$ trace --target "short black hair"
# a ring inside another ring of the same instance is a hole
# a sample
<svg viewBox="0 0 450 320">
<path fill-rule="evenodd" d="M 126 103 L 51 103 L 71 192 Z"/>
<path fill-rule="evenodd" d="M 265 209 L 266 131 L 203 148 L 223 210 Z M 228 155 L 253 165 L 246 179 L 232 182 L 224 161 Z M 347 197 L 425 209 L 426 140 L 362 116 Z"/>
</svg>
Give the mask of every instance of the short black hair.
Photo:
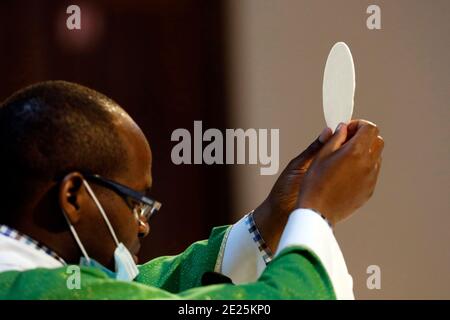
<svg viewBox="0 0 450 320">
<path fill-rule="evenodd" d="M 8 202 L 11 198 L 17 200 L 18 194 L 26 190 L 28 181 L 48 181 L 61 178 L 66 174 L 75 171 L 94 173 L 106 176 L 111 176 L 126 169 L 126 155 L 125 148 L 115 125 L 111 110 L 120 107 L 112 100 L 100 93 L 86 87 L 73 83 L 62 81 L 46 81 L 27 87 L 15 93 L 0 105 L 0 195 L 2 202 Z"/>
</svg>

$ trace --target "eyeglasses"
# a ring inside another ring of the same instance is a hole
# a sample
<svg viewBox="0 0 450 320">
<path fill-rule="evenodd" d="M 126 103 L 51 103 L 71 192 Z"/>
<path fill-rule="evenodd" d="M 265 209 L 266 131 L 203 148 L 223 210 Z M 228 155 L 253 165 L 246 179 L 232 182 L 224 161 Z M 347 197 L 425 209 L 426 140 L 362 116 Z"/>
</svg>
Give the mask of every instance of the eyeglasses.
<svg viewBox="0 0 450 320">
<path fill-rule="evenodd" d="M 137 219 L 145 218 L 147 222 L 161 207 L 163 205 L 159 202 L 139 192 L 113 181 L 95 174 L 82 174 L 86 179 L 105 187 L 113 191 L 124 199 L 127 204 L 130 208 Z"/>
</svg>

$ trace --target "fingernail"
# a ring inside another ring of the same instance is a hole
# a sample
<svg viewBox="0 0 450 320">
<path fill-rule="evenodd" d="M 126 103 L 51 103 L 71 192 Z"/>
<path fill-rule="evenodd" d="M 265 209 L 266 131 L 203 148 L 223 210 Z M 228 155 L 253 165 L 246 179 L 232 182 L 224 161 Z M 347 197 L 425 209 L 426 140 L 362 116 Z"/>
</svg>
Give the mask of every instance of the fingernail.
<svg viewBox="0 0 450 320">
<path fill-rule="evenodd" d="M 341 131 L 340 130 L 344 124 L 344 123 L 341 122 L 341 124 L 340 122 L 336 128 L 335 132 Z"/>
<path fill-rule="evenodd" d="M 327 127 L 321 132 L 321 134 L 319 136 L 319 140 L 321 143 L 325 143 L 328 139 L 331 134 L 329 133 L 331 133 L 331 129 Z"/>
</svg>

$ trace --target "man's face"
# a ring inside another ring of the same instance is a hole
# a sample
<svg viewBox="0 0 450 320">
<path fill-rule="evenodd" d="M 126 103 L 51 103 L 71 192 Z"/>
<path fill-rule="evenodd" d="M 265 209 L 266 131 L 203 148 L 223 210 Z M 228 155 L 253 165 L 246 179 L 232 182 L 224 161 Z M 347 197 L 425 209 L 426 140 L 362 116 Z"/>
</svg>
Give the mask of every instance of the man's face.
<svg viewBox="0 0 450 320">
<path fill-rule="evenodd" d="M 152 184 L 151 168 L 152 158 L 151 150 L 145 136 L 135 123 L 128 117 L 122 116 L 117 119 L 117 127 L 127 153 L 127 172 L 122 172 L 113 177 L 104 177 L 137 191 L 148 194 Z M 120 196 L 111 190 L 92 182 L 88 182 L 97 197 L 114 229 L 119 242 L 123 242 L 132 254 L 137 262 L 137 257 L 140 247 L 140 239 L 149 233 L 149 224 L 142 218 L 138 221 L 128 203 Z M 114 265 L 113 255 L 116 245 L 110 232 L 98 209 L 85 190 L 80 190 L 80 200 L 83 205 L 84 216 L 75 227 L 88 254 L 93 258 L 112 269 Z"/>
</svg>

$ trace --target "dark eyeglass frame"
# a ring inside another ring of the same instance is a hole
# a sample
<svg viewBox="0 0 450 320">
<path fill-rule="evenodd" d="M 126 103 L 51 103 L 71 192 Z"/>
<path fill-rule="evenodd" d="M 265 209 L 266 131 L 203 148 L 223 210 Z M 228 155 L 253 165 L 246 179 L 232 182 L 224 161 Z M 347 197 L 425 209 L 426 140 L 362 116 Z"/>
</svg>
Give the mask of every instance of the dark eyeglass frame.
<svg viewBox="0 0 450 320">
<path fill-rule="evenodd" d="M 162 205 L 161 203 L 149 197 L 142 193 L 125 186 L 121 184 L 111 180 L 103 177 L 97 174 L 91 174 L 83 173 L 83 176 L 88 180 L 105 187 L 111 190 L 123 198 L 132 211 L 135 216 L 139 219 L 143 217 L 148 221 L 155 213 L 159 211 Z M 138 208 L 131 203 L 130 199 L 141 204 L 142 205 Z"/>
</svg>

